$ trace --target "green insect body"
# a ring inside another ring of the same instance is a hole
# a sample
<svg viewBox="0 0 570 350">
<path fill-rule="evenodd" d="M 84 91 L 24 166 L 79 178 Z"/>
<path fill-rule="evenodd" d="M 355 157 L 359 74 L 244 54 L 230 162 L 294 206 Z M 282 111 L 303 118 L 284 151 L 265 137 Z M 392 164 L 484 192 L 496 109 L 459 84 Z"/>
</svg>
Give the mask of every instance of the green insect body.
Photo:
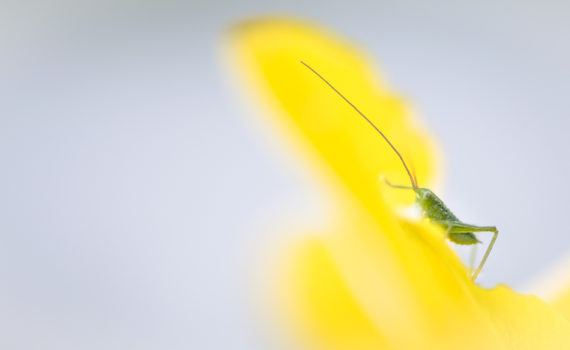
<svg viewBox="0 0 570 350">
<path fill-rule="evenodd" d="M 327 80 L 305 62 L 300 61 L 304 65 L 321 79 L 359 114 L 363 118 L 380 134 L 400 159 L 409 177 L 412 186 L 393 185 L 388 181 L 385 183 L 394 188 L 412 190 L 415 192 L 416 204 L 421 208 L 423 215 L 427 218 L 434 224 L 445 230 L 447 238 L 454 243 L 462 245 L 473 245 L 481 242 L 477 238 L 474 232 L 492 232 L 493 236 L 485 253 L 479 265 L 471 277 L 475 280 L 481 271 L 493 247 L 498 236 L 498 229 L 494 226 L 478 226 L 465 223 L 458 219 L 437 195 L 427 188 L 422 188 L 417 185 L 417 179 L 412 174 L 402 156 L 392 143 L 388 139 L 381 130 Z"/>
</svg>

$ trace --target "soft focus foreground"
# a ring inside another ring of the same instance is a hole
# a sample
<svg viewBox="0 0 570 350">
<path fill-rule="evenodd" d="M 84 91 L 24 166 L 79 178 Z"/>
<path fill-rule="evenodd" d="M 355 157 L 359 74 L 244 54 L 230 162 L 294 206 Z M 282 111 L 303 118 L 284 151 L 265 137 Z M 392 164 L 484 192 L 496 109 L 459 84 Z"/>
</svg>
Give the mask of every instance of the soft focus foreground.
<svg viewBox="0 0 570 350">
<path fill-rule="evenodd" d="M 414 124 L 406 105 L 377 80 L 377 75 L 366 58 L 350 45 L 309 24 L 283 19 L 265 19 L 244 23 L 234 28 L 228 44 L 229 54 L 236 62 L 235 71 L 252 87 L 256 98 L 262 102 L 278 132 L 283 134 L 317 176 L 318 183 L 324 187 L 335 205 L 330 220 L 321 232 L 314 232 L 288 249 L 278 271 L 273 271 L 276 278 L 275 304 L 283 321 L 301 343 L 314 349 L 481 349 L 565 349 L 570 347 L 570 324 L 562 315 L 534 296 L 520 295 L 503 286 L 490 290 L 482 289 L 471 281 L 465 268 L 446 243 L 442 233 L 425 222 L 412 222 L 402 219 L 397 213 L 402 206 L 411 203 L 412 195 L 386 188 L 378 180 L 381 173 L 395 183 L 406 183 L 405 173 L 396 157 L 371 129 L 357 117 L 352 110 L 298 61 L 303 60 L 318 70 L 379 126 L 415 165 L 420 185 L 428 187 L 433 183 L 436 165 L 433 146 L 428 135 Z"/>
</svg>

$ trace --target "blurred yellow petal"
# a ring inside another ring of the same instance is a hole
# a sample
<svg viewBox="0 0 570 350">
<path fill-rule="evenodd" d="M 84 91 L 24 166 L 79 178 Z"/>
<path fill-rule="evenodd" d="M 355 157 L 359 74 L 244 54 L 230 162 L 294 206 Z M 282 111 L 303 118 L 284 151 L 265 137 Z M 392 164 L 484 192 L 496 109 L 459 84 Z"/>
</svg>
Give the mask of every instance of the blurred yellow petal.
<svg viewBox="0 0 570 350">
<path fill-rule="evenodd" d="M 562 315 L 535 296 L 518 294 L 504 286 L 500 286 L 490 290 L 477 289 L 474 294 L 482 309 L 488 312 L 489 319 L 493 324 L 508 349 L 570 349 L 570 324 Z"/>
<path fill-rule="evenodd" d="M 531 285 L 531 289 L 543 298 L 568 320 L 570 320 L 570 255 L 567 255 L 557 263 L 550 267 L 546 273 L 542 275 L 535 281 Z"/>
<path fill-rule="evenodd" d="M 382 185 L 378 177 L 383 174 L 395 183 L 408 184 L 409 180 L 398 158 L 375 132 L 343 101 L 298 61 L 303 60 L 319 71 L 381 128 L 408 160 L 413 161 L 421 186 L 432 184 L 436 168 L 433 146 L 428 135 L 415 125 L 405 104 L 378 82 L 378 76 L 365 57 L 350 45 L 322 30 L 305 23 L 283 19 L 266 19 L 244 23 L 234 28 L 229 43 L 229 56 L 243 79 L 247 79 L 257 98 L 264 103 L 274 123 L 305 159 L 336 203 L 327 234 L 298 247 L 289 256 L 281 283 L 283 312 L 288 317 L 290 326 L 311 348 L 334 349 L 526 349 L 537 348 L 562 349 L 570 348 L 570 324 L 550 307 L 536 298 L 519 295 L 503 287 L 488 291 L 475 285 L 462 264 L 446 243 L 442 233 L 426 222 L 407 222 L 395 214 L 399 205 L 413 201 L 410 191 L 397 191 Z"/>
<path fill-rule="evenodd" d="M 554 273 L 555 277 L 557 278 L 556 289 L 551 291 L 551 295 L 549 298 L 550 304 L 568 320 L 570 321 L 570 256 L 567 256 L 565 260 L 561 263 Z"/>
<path fill-rule="evenodd" d="M 281 271 L 278 285 L 281 313 L 287 317 L 286 322 L 294 321 L 298 334 L 304 343 L 309 344 L 311 348 L 364 350 L 365 349 L 388 349 L 388 345 L 371 320 L 347 287 L 323 241 L 315 237 L 298 243 L 291 250 L 288 262 L 285 268 Z"/>
<path fill-rule="evenodd" d="M 560 292 L 554 299 L 551 303 L 555 309 L 559 311 L 567 320 L 570 320 L 570 282 L 569 282 L 565 289 Z"/>
<path fill-rule="evenodd" d="M 248 80 L 257 98 L 273 111 L 279 111 L 275 120 L 280 132 L 289 132 L 289 138 L 304 156 L 310 155 L 307 163 L 315 166 L 315 170 L 320 172 L 319 180 L 342 180 L 356 196 L 365 201 L 373 209 L 380 205 L 379 194 L 377 190 L 379 175 L 384 173 L 394 183 L 410 184 L 399 160 L 372 129 L 352 109 L 300 63 L 301 59 L 311 65 L 325 76 L 387 134 L 393 142 L 415 166 L 416 171 L 422 185 L 430 185 L 434 170 L 434 155 L 431 151 L 433 147 L 426 134 L 418 130 L 407 116 L 409 112 L 401 100 L 390 93 L 379 81 L 378 76 L 365 57 L 348 44 L 339 42 L 327 33 L 303 23 L 277 19 L 246 22 L 236 27 L 229 41 L 228 59 L 235 64 L 242 78 Z M 397 192 L 411 203 L 414 197 L 401 191 Z"/>
</svg>

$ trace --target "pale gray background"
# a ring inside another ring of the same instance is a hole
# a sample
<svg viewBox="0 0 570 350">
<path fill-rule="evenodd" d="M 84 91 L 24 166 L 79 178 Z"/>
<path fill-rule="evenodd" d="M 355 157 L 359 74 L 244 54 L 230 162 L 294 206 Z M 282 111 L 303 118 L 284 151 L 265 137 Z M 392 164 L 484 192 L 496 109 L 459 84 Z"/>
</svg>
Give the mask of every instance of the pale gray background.
<svg viewBox="0 0 570 350">
<path fill-rule="evenodd" d="M 538 1 L 472 1 L 462 4 L 452 1 L 327 1 L 297 0 L 277 2 L 247 1 L 1 1 L 0 8 L 0 349 L 244 349 L 269 348 L 253 319 L 244 279 L 265 233 L 250 229 L 268 206 L 287 198 L 287 206 L 301 208 L 309 186 L 302 179 L 302 170 L 284 166 L 262 137 L 243 117 L 249 114 L 231 92 L 220 70 L 218 44 L 224 27 L 243 16 L 266 13 L 288 13 L 319 20 L 366 48 L 379 60 L 393 88 L 408 97 L 440 141 L 446 157 L 445 200 L 462 217 L 476 223 L 497 225 L 502 233 L 482 279 L 487 286 L 502 281 L 520 288 L 570 250 L 568 217 L 570 76 L 570 3 Z"/>
</svg>

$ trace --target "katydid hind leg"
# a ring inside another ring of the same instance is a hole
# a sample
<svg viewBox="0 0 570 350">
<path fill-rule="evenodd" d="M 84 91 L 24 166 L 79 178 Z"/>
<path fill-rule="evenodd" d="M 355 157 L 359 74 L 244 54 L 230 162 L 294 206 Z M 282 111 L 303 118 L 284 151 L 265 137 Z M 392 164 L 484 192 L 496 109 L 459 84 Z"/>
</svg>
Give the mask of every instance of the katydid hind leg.
<svg viewBox="0 0 570 350">
<path fill-rule="evenodd" d="M 496 227 L 494 226 L 480 226 L 468 224 L 461 222 L 454 222 L 450 233 L 455 233 L 476 232 L 492 232 L 497 231 Z"/>
<path fill-rule="evenodd" d="M 494 230 L 484 231 L 478 231 L 481 232 L 492 232 L 493 236 L 478 267 L 474 273 L 473 272 L 472 279 L 476 280 L 484 265 L 495 243 L 498 236 L 498 231 L 495 227 Z"/>
<path fill-rule="evenodd" d="M 490 232 L 494 234 L 489 244 L 479 265 L 475 271 L 472 276 L 473 280 L 477 278 L 488 258 L 498 236 L 498 229 L 494 226 L 480 226 L 468 224 L 460 222 L 455 222 L 448 231 L 447 233 L 455 233 L 478 232 Z"/>
</svg>

